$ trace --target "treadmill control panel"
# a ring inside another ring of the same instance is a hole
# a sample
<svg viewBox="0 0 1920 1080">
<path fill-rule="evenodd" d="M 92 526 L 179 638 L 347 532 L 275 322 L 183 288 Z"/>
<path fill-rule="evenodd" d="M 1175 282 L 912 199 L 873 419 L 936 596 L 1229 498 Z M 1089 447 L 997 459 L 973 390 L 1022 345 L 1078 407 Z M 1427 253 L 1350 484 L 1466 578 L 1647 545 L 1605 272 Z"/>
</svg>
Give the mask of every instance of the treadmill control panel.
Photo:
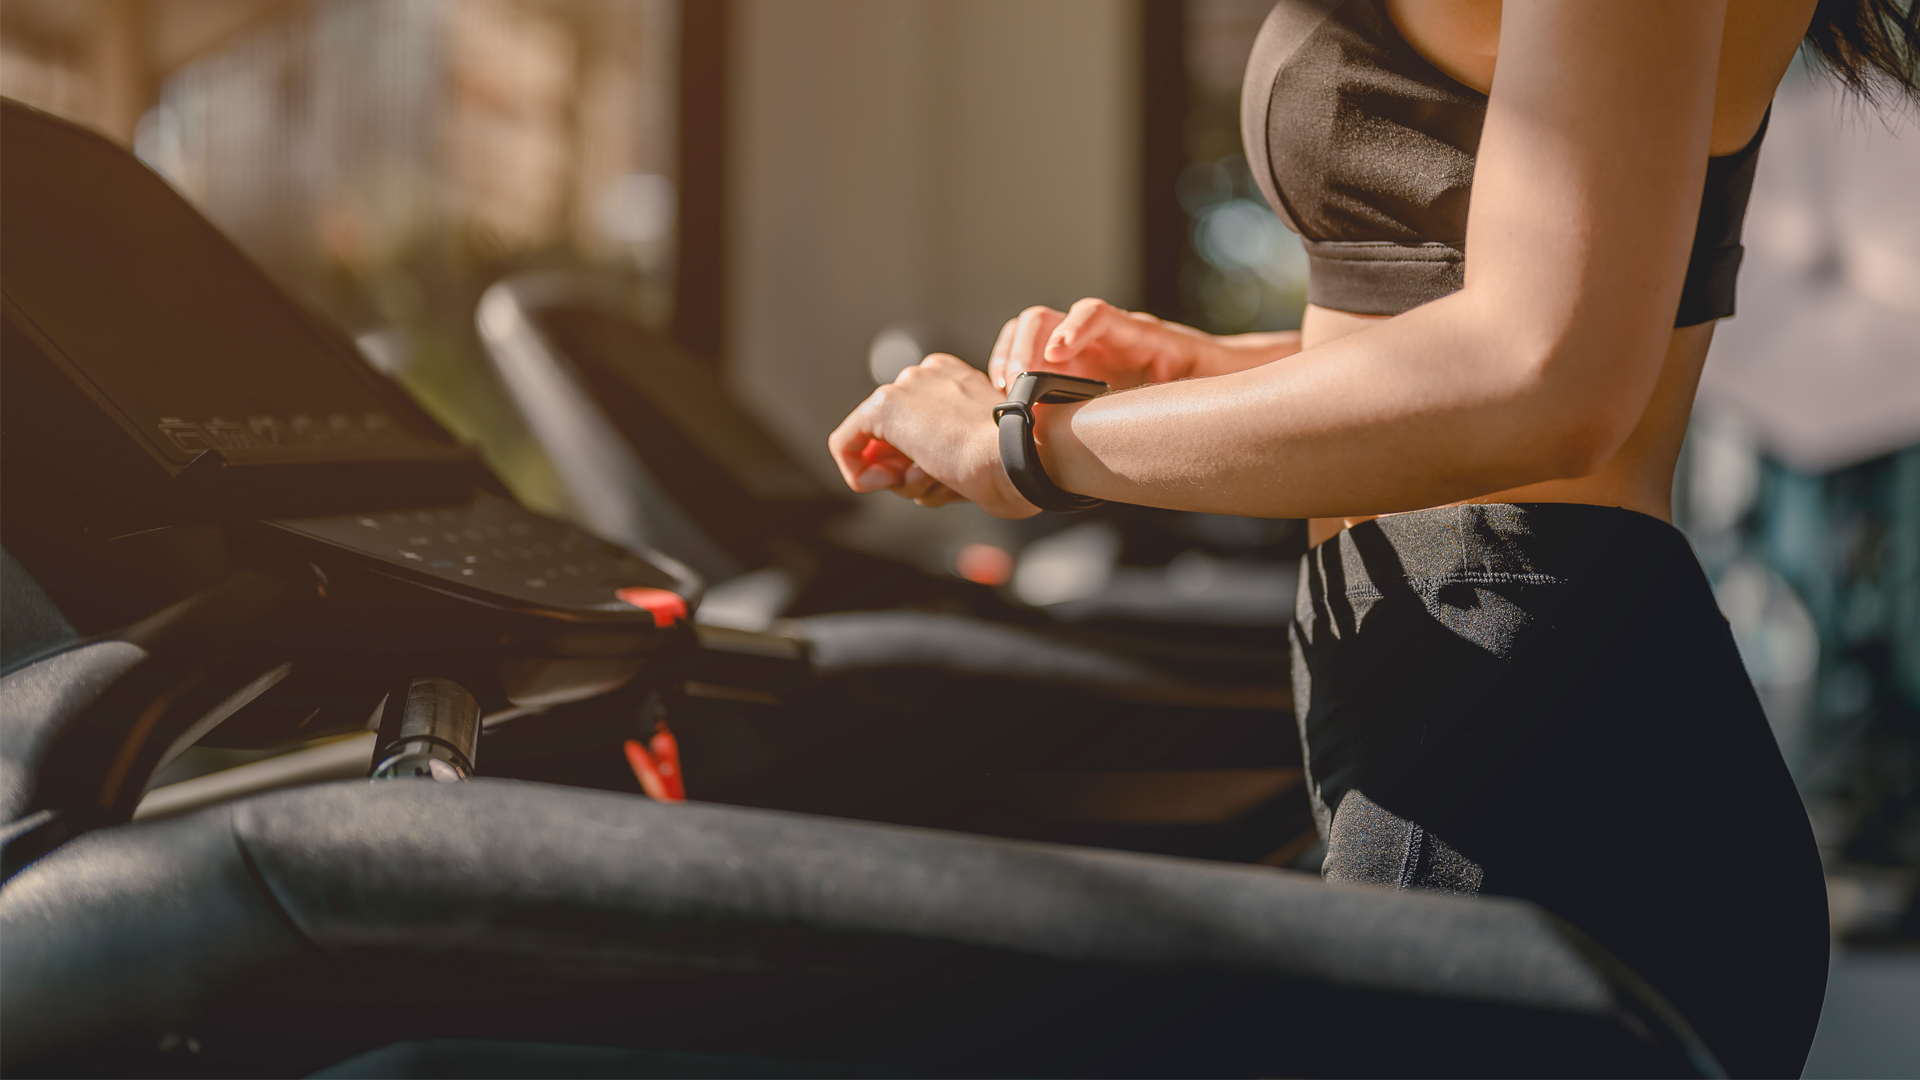
<svg viewBox="0 0 1920 1080">
<path fill-rule="evenodd" d="M 5 295 L 24 333 L 173 475 L 207 450 L 217 450 L 232 463 L 263 464 L 435 459 L 445 451 L 443 438 L 338 334 L 323 330 L 169 185 L 122 148 L 74 125 L 8 102 L 5 107 L 6 152 L 0 161 L 8 201 L 7 242 L 0 258 Z"/>
<path fill-rule="evenodd" d="M 666 569 L 566 524 L 533 513 L 505 499 L 482 493 L 469 505 L 271 522 L 279 529 L 372 558 L 464 589 L 492 595 L 523 605 L 593 618 L 650 623 L 651 613 L 618 597 L 619 591 L 637 588 L 663 589 L 685 596 L 695 590 L 691 579 L 677 580 Z"/>
</svg>

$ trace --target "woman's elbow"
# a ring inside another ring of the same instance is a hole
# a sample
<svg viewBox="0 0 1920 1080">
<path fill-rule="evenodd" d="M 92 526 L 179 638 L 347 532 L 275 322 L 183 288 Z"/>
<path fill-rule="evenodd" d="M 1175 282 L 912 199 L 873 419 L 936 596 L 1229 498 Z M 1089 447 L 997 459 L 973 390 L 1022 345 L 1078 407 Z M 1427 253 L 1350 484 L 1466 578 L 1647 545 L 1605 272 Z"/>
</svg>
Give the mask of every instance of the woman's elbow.
<svg viewBox="0 0 1920 1080">
<path fill-rule="evenodd" d="M 1619 453 L 1638 426 L 1649 396 L 1618 376 L 1593 378 L 1594 366 L 1569 363 L 1564 353 L 1544 358 L 1529 374 L 1528 388 L 1516 403 L 1526 417 L 1524 443 L 1533 470 L 1541 474 L 1538 479 L 1572 479 L 1596 473 Z"/>
<path fill-rule="evenodd" d="M 1511 450 L 1528 460 L 1510 462 L 1535 480 L 1570 479 L 1591 475 L 1613 460 L 1638 427 L 1659 379 L 1671 332 L 1657 322 L 1592 308 L 1541 303 L 1533 296 L 1524 304 L 1514 303 L 1515 290 L 1487 290 L 1476 308 L 1486 356 L 1501 358 L 1486 371 L 1498 373 L 1494 398 L 1513 420 Z"/>
</svg>

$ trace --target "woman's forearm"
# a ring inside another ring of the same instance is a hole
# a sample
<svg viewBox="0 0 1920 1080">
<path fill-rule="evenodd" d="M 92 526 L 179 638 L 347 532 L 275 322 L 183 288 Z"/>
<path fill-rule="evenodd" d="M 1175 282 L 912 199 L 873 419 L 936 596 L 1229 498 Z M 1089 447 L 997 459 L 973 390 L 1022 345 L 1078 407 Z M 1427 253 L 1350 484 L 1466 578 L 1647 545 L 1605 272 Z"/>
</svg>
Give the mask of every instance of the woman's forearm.
<svg viewBox="0 0 1920 1080">
<path fill-rule="evenodd" d="M 1185 378 L 1209 377 L 1228 374 L 1259 366 L 1297 353 L 1301 347 L 1301 332 L 1296 330 L 1210 336 L 1210 347 L 1197 354 Z"/>
<path fill-rule="evenodd" d="M 1533 345 L 1478 306 L 1478 296 L 1464 292 L 1312 349 L 1203 379 L 1145 387 L 1078 405 L 1042 408 L 1037 432 L 1047 472 L 1068 490 L 1114 500 L 1177 509 L 1279 517 L 1331 517 L 1418 509 L 1548 479 L 1586 474 L 1624 439 L 1651 391 L 1657 365 L 1595 363 L 1569 346 Z"/>
</svg>

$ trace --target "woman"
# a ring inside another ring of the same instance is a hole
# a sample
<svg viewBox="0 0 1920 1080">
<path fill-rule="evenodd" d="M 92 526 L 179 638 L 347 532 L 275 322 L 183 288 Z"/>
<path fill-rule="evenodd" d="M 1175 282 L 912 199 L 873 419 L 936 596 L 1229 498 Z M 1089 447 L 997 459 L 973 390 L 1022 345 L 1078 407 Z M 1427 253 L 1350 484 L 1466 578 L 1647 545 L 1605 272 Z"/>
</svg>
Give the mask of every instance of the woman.
<svg viewBox="0 0 1920 1080">
<path fill-rule="evenodd" d="M 1033 410 L 1041 468 L 1065 492 L 1175 509 L 1314 520 L 1293 632 L 1296 706 L 1329 880 L 1531 898 L 1575 924 L 1649 980 L 1691 1022 L 1734 1075 L 1798 1074 L 1820 1010 L 1828 951 L 1823 878 L 1806 818 L 1704 577 L 1670 518 L 1671 479 L 1715 319 L 1731 315 L 1739 232 L 1771 96 L 1803 38 L 1851 85 L 1915 97 L 1916 12 L 1886 0 L 1527 0 L 1283 0 L 1262 29 L 1242 96 L 1245 149 L 1270 203 L 1308 244 L 1310 300 L 1300 332 L 1216 337 L 1085 299 L 1067 313 L 1030 308 L 1001 331 L 987 374 L 937 354 L 874 393 L 831 435 L 830 450 L 855 491 L 890 490 L 929 506 L 966 498 L 1005 518 L 1035 513 L 1002 468 L 991 411 L 1016 373 L 1030 369 L 1098 378 L 1129 392 Z"/>
</svg>

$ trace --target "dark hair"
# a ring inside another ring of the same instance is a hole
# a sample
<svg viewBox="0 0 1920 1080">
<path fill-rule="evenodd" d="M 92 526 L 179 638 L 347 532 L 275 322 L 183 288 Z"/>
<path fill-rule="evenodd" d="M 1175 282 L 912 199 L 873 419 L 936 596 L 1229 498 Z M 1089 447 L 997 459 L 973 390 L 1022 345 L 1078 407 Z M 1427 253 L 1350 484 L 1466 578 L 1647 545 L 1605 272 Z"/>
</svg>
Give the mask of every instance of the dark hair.
<svg viewBox="0 0 1920 1080">
<path fill-rule="evenodd" d="M 1920 0 L 1819 0 L 1802 45 L 1819 67 L 1824 67 L 1854 93 L 1876 105 L 1900 103 L 1920 106 Z"/>
</svg>

